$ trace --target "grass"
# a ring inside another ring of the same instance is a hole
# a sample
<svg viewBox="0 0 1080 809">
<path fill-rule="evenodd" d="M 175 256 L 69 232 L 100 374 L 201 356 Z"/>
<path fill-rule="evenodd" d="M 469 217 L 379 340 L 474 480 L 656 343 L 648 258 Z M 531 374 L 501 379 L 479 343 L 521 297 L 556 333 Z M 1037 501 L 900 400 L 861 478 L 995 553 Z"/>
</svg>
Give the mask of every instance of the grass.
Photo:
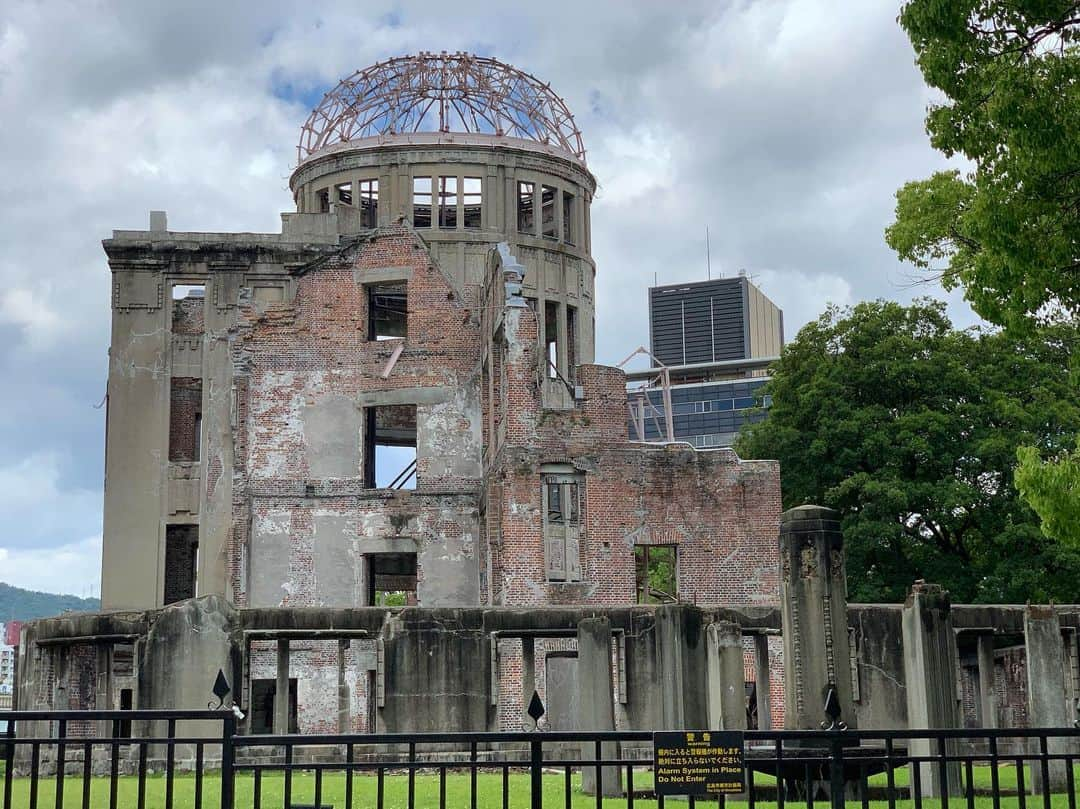
<svg viewBox="0 0 1080 809">
<path fill-rule="evenodd" d="M 477 778 L 477 806 L 486 809 L 501 809 L 503 783 L 500 774 L 480 774 Z M 440 779 L 437 774 L 419 773 L 415 780 L 415 805 L 418 809 L 439 808 Z M 446 775 L 446 808 L 459 809 L 470 806 L 470 775 L 451 773 Z M 507 780 L 509 809 L 529 808 L 530 782 L 528 773 L 512 771 Z M 407 809 L 408 780 L 404 775 L 385 776 L 384 809 Z M 544 807 L 550 809 L 565 807 L 565 774 L 560 772 L 546 772 L 543 779 Z M 345 806 L 345 775 L 339 772 L 329 772 L 322 779 L 322 803 L 340 809 Z M 279 772 L 262 776 L 262 809 L 283 809 L 284 778 Z M 359 773 L 354 778 L 353 807 L 376 807 L 377 778 Z M 194 807 L 195 777 L 185 773 L 175 777 L 173 807 L 180 809 Z M 313 773 L 298 771 L 292 777 L 292 803 L 313 803 L 315 780 Z M 146 778 L 146 809 L 165 809 L 166 778 L 157 773 Z M 138 779 L 131 775 L 117 779 L 117 806 L 124 809 L 137 807 Z M 71 809 L 82 807 L 82 777 L 68 775 L 64 785 L 64 806 Z M 253 806 L 253 777 L 249 772 L 237 775 L 236 808 Z M 219 809 L 220 779 L 218 772 L 205 775 L 203 808 Z M 91 778 L 90 791 L 91 807 L 109 807 L 109 778 Z M 13 781 L 11 809 L 30 808 L 30 779 L 18 778 Z M 50 777 L 38 783 L 37 806 L 46 809 L 55 807 L 55 781 Z M 579 773 L 572 774 L 572 808 L 596 807 L 595 797 L 582 794 Z M 1016 790 L 1016 768 L 1002 765 L 998 770 L 1001 790 Z M 989 790 L 992 782 L 990 767 L 974 767 L 973 780 L 977 790 Z M 647 788 L 651 781 L 650 773 L 634 770 L 635 790 Z M 975 809 L 993 809 L 991 797 L 979 795 L 972 801 Z M 1053 795 L 1051 809 L 1068 809 L 1067 795 Z M 908 769 L 902 768 L 893 773 L 897 787 L 908 784 Z M 1000 807 L 1020 807 L 1018 798 L 1014 795 L 1000 797 Z M 604 809 L 627 806 L 625 798 L 603 800 Z M 653 799 L 635 799 L 633 806 L 648 809 L 658 806 Z M 772 778 L 755 773 L 754 783 L 762 787 L 776 783 Z M 883 773 L 870 778 L 871 785 L 884 787 L 887 782 Z M 869 801 L 871 809 L 889 809 L 886 800 Z M 1042 800 L 1028 797 L 1026 803 L 1032 809 L 1042 809 Z M 953 798 L 948 806 L 966 809 L 967 800 Z M 923 800 L 925 809 L 939 809 L 941 801 Z M 756 801 L 756 808 L 775 809 L 775 802 Z M 687 806 L 686 802 L 668 799 L 668 807 Z M 911 800 L 897 801 L 896 807 L 913 807 Z M 697 802 L 699 806 L 716 806 L 714 800 Z M 849 809 L 861 808 L 860 802 L 848 801 Z M 741 802 L 729 799 L 727 805 L 743 807 Z M 827 809 L 828 803 L 818 800 L 814 806 Z M 786 804 L 793 807 L 805 804 L 790 800 Z M 1076 783 L 1080 786 L 1080 771 Z"/>
</svg>

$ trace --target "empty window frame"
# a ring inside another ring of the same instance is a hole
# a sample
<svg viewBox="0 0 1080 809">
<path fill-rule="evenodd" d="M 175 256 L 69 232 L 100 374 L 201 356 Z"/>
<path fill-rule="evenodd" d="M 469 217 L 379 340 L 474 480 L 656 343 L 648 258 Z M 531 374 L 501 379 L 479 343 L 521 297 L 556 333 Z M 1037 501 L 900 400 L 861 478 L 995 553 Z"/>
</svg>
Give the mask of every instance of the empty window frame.
<svg viewBox="0 0 1080 809">
<path fill-rule="evenodd" d="M 556 216 L 555 210 L 557 189 L 551 186 L 543 185 L 541 195 L 542 221 L 542 237 L 553 239 L 558 239 Z"/>
<path fill-rule="evenodd" d="M 378 210 L 379 182 L 376 178 L 357 181 L 361 226 L 367 228 L 376 228 L 378 221 Z"/>
<path fill-rule="evenodd" d="M 133 689 L 128 688 L 120 689 L 119 700 L 119 709 L 122 711 L 129 711 L 133 709 Z M 132 724 L 130 719 L 121 719 L 119 725 L 119 738 L 131 738 L 132 728 Z"/>
<path fill-rule="evenodd" d="M 276 679 L 252 679 L 250 685 L 249 714 L 249 733 L 269 736 L 276 731 L 273 726 L 276 700 Z M 297 678 L 289 678 L 289 733 L 294 734 L 298 733 L 297 688 Z"/>
<path fill-rule="evenodd" d="M 196 581 L 197 573 L 199 529 L 197 525 L 166 525 L 166 538 L 164 584 L 164 604 L 169 604 L 195 597 L 197 593 Z"/>
<path fill-rule="evenodd" d="M 413 226 L 417 228 L 430 228 L 432 224 L 432 177 L 414 177 L 413 182 Z"/>
<path fill-rule="evenodd" d="M 400 339 L 407 336 L 408 297 L 406 281 L 367 285 L 368 325 L 368 340 L 377 340 Z"/>
<path fill-rule="evenodd" d="M 517 228 L 520 233 L 535 234 L 534 200 L 535 188 L 534 182 L 518 181 Z"/>
<path fill-rule="evenodd" d="M 366 488 L 414 489 L 416 485 L 417 439 L 416 405 L 388 405 L 365 408 L 364 440 L 364 480 Z"/>
<path fill-rule="evenodd" d="M 463 226 L 468 229 L 480 229 L 482 225 L 482 177 L 464 177 L 462 190 L 463 204 Z"/>
<path fill-rule="evenodd" d="M 544 337 L 545 341 L 546 376 L 551 379 L 558 379 L 559 373 L 558 315 L 559 305 L 556 301 L 545 301 Z"/>
<path fill-rule="evenodd" d="M 574 203 L 575 199 L 574 195 L 568 192 L 564 191 L 562 197 L 563 201 L 562 220 L 562 237 L 564 242 L 571 245 L 575 244 L 574 237 Z"/>
<path fill-rule="evenodd" d="M 196 336 L 204 333 L 205 309 L 205 298 L 206 286 L 201 284 L 173 284 L 172 289 L 172 308 L 170 328 L 174 335 Z"/>
<path fill-rule="evenodd" d="M 438 224 L 441 229 L 457 229 L 458 177 L 438 177 L 439 189 L 439 201 Z"/>
<path fill-rule="evenodd" d="M 578 319 L 576 307 L 567 305 L 566 309 L 567 325 L 567 360 L 566 375 L 568 380 L 573 384 L 576 380 L 576 366 L 578 362 L 577 350 L 578 330 Z"/>
<path fill-rule="evenodd" d="M 353 205 L 352 183 L 341 183 L 336 185 L 335 186 L 335 200 L 346 205 Z"/>
<path fill-rule="evenodd" d="M 546 577 L 550 581 L 580 581 L 582 577 L 580 558 L 581 510 L 583 476 L 575 472 L 549 471 L 541 474 L 543 527 L 545 554 Z"/>
<path fill-rule="evenodd" d="M 187 377 L 173 377 L 170 381 L 169 461 L 176 463 L 195 462 L 199 461 L 201 452 L 201 433 L 202 379 Z"/>
<path fill-rule="evenodd" d="M 634 547 L 635 557 L 635 572 L 636 602 L 644 604 L 670 603 L 678 601 L 677 582 L 677 545 L 639 545 Z"/>
<path fill-rule="evenodd" d="M 417 604 L 417 555 L 413 553 L 375 553 L 364 555 L 367 578 L 367 605 L 392 607 L 399 606 L 412 606 Z"/>
<path fill-rule="evenodd" d="M 330 204 L 331 200 L 329 187 L 316 191 L 316 200 L 317 212 L 325 213 L 330 211 Z"/>
</svg>

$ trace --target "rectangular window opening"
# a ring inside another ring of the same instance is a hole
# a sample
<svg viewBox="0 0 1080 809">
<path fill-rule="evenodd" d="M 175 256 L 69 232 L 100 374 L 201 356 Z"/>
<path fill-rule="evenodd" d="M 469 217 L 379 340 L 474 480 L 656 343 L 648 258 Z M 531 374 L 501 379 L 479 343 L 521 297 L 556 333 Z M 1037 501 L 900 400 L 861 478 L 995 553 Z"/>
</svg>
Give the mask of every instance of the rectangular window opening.
<svg viewBox="0 0 1080 809">
<path fill-rule="evenodd" d="M 196 597 L 199 526 L 192 524 L 166 525 L 166 538 L 164 584 L 164 605 Z"/>
<path fill-rule="evenodd" d="M 532 182 L 518 181 L 517 228 L 520 233 L 533 234 L 535 221 L 534 214 L 534 200 L 535 184 Z"/>
<path fill-rule="evenodd" d="M 414 177 L 413 182 L 413 227 L 418 228 L 430 228 L 432 224 L 432 177 Z"/>
<path fill-rule="evenodd" d="M 408 306 L 407 283 L 403 282 L 367 285 L 368 319 L 368 340 L 377 340 L 400 339 L 406 337 Z"/>
<path fill-rule="evenodd" d="M 249 733 L 260 735 L 269 735 L 275 732 L 273 726 L 277 684 L 275 679 L 253 679 L 250 684 L 249 723 Z M 297 689 L 297 678 L 289 678 L 289 733 L 294 734 L 298 733 Z"/>
<path fill-rule="evenodd" d="M 557 228 L 555 212 L 555 205 L 557 189 L 551 186 L 543 185 L 541 195 L 542 217 L 542 236 L 546 238 L 557 239 Z"/>
<path fill-rule="evenodd" d="M 543 528 L 545 551 L 546 577 L 550 581 L 580 581 L 582 577 L 580 557 L 581 505 L 583 479 L 580 474 L 572 471 L 549 472 L 541 474 Z"/>
<path fill-rule="evenodd" d="M 173 284 L 172 289 L 172 308 L 170 328 L 174 335 L 187 335 L 191 336 L 202 335 L 204 331 L 205 296 L 206 288 L 204 284 Z"/>
<path fill-rule="evenodd" d="M 353 205 L 352 187 L 352 183 L 343 183 L 335 185 L 335 200 L 346 205 Z"/>
<path fill-rule="evenodd" d="M 386 405 L 365 408 L 365 437 L 364 470 L 365 487 L 370 488 L 411 490 L 416 488 L 417 474 L 417 425 L 415 405 Z"/>
<path fill-rule="evenodd" d="M 378 199 L 379 191 L 377 179 L 360 180 L 358 184 L 359 203 L 361 226 L 367 228 L 377 228 L 378 216 Z"/>
<path fill-rule="evenodd" d="M 202 379 L 187 377 L 173 377 L 170 381 L 169 461 L 179 463 L 199 461 L 201 452 L 202 394 Z"/>
<path fill-rule="evenodd" d="M 122 711 L 129 711 L 133 709 L 133 690 L 129 688 L 120 689 L 119 709 Z M 130 738 L 132 730 L 131 719 L 123 719 L 120 721 L 119 734 L 119 738 Z"/>
<path fill-rule="evenodd" d="M 443 229 L 456 229 L 457 223 L 458 177 L 439 177 L 439 227 Z"/>
<path fill-rule="evenodd" d="M 367 574 L 368 597 L 367 602 L 369 606 L 397 607 L 402 606 L 415 606 L 417 602 L 417 555 L 413 553 L 376 553 L 365 555 Z"/>
<path fill-rule="evenodd" d="M 563 240 L 566 244 L 575 245 L 574 236 L 573 218 L 574 214 L 574 194 L 563 191 L 563 210 L 562 214 L 563 220 L 562 224 Z"/>
<path fill-rule="evenodd" d="M 559 304 L 554 301 L 545 301 L 545 342 L 546 372 L 547 377 L 551 379 L 558 378 L 559 359 L 558 340 L 558 312 Z"/>
<path fill-rule="evenodd" d="M 576 367 L 578 362 L 577 349 L 578 336 L 577 313 L 576 307 L 567 305 L 567 378 L 572 383 L 576 383 Z"/>
<path fill-rule="evenodd" d="M 323 213 L 328 213 L 330 210 L 330 202 L 331 200 L 329 187 L 317 191 L 316 193 L 318 212 Z"/>
<path fill-rule="evenodd" d="M 648 604 L 673 603 L 678 601 L 677 582 L 677 545 L 637 545 L 635 549 L 635 579 L 637 598 L 637 603 Z"/>
<path fill-rule="evenodd" d="M 463 182 L 463 226 L 468 229 L 480 229 L 482 225 L 482 178 L 476 177 L 464 177 Z"/>
</svg>

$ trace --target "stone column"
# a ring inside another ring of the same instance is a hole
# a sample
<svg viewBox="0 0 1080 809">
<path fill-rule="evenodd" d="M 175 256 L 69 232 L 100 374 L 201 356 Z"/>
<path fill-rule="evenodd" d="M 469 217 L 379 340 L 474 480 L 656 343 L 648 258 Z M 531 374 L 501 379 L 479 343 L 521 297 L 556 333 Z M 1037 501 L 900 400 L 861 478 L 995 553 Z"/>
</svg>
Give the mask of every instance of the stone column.
<svg viewBox="0 0 1080 809">
<path fill-rule="evenodd" d="M 604 617 L 582 619 L 578 624 L 577 630 L 578 651 L 579 729 L 583 731 L 611 731 L 615 730 L 614 711 L 614 687 L 612 675 L 611 632 L 610 620 Z M 602 767 L 600 791 L 603 796 L 621 796 L 621 772 L 617 766 Z M 582 766 L 582 789 L 585 794 L 595 795 L 597 788 L 595 766 Z M 616 742 L 605 742 L 602 746 L 603 759 L 614 759 L 619 755 Z M 583 760 L 595 758 L 595 743 L 584 742 L 580 756 Z"/>
<path fill-rule="evenodd" d="M 285 638 L 278 638 L 277 643 L 276 670 L 276 687 L 274 705 L 273 731 L 275 735 L 289 734 L 289 710 L 290 706 L 289 691 L 289 640 Z"/>
<path fill-rule="evenodd" d="M 1024 616 L 1024 626 L 1028 699 L 1028 712 L 1029 726 L 1035 728 L 1068 727 L 1068 718 L 1071 712 L 1066 700 L 1064 670 L 1064 649 L 1059 618 L 1053 606 L 1027 605 Z M 1049 792 L 1064 792 L 1067 788 L 1065 762 L 1055 761 L 1048 764 Z M 1030 766 L 1032 794 L 1042 794 L 1044 789 L 1041 763 L 1033 761 Z M 1062 754 L 1070 752 L 1069 740 L 1062 737 L 1047 739 L 1047 749 L 1050 754 Z M 1040 748 L 1038 739 L 1031 739 L 1032 752 L 1037 753 Z"/>
<path fill-rule="evenodd" d="M 824 709 L 827 693 L 834 687 L 839 701 L 841 721 L 854 728 L 856 721 L 852 692 L 843 547 L 838 513 L 832 509 L 806 505 L 782 513 L 780 531 L 781 599 L 785 672 L 785 727 L 789 729 L 819 729 L 828 718 Z"/>
<path fill-rule="evenodd" d="M 766 730 L 771 728 L 771 676 L 769 646 L 769 637 L 764 634 L 753 635 L 755 651 L 755 686 L 756 706 L 759 730 Z"/>
<path fill-rule="evenodd" d="M 706 616 L 700 608 L 686 604 L 669 604 L 656 607 L 654 612 L 658 678 L 661 684 L 657 698 L 660 708 L 660 730 L 706 730 L 709 717 L 708 696 L 708 676 L 709 658 L 706 637 Z"/>
<path fill-rule="evenodd" d="M 992 729 L 997 727 L 998 720 L 997 713 L 997 702 L 995 686 L 994 636 L 990 634 L 978 635 L 977 642 L 978 679 L 980 694 L 980 710 L 982 727 Z"/>
<path fill-rule="evenodd" d="M 731 622 L 722 621 L 709 624 L 706 630 L 708 657 L 708 728 L 713 729 L 733 730 L 746 728 L 745 677 L 743 663 L 742 635 L 739 625 Z"/>
<path fill-rule="evenodd" d="M 351 732 L 350 692 L 346 677 L 346 664 L 348 651 L 350 647 L 350 641 L 342 638 L 338 643 L 338 732 L 344 735 Z"/>
<path fill-rule="evenodd" d="M 522 728 L 526 731 L 532 731 L 536 729 L 536 724 L 527 711 L 531 700 L 536 689 L 535 680 L 535 647 L 534 638 L 530 636 L 521 637 L 522 673 L 521 683 L 522 687 Z"/>
<path fill-rule="evenodd" d="M 903 608 L 902 626 L 908 718 L 908 727 L 912 730 L 962 727 L 957 695 L 957 656 L 956 639 L 951 620 L 949 595 L 941 586 L 918 581 L 913 586 Z M 941 770 L 937 763 L 926 762 L 920 765 L 921 792 L 924 797 L 940 798 L 945 793 Z M 910 753 L 920 756 L 937 755 L 940 749 L 936 739 L 912 739 L 909 743 Z M 961 795 L 960 765 L 954 762 L 946 767 L 948 795 Z M 951 754 L 956 752 L 955 742 L 950 742 L 945 749 Z"/>
</svg>

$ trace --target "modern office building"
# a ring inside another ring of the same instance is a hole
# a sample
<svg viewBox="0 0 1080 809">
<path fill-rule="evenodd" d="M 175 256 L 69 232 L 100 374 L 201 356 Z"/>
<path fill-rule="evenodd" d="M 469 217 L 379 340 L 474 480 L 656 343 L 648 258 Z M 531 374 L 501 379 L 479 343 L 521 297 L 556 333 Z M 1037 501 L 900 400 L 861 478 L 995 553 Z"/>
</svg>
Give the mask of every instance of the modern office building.
<svg viewBox="0 0 1080 809">
<path fill-rule="evenodd" d="M 743 274 L 736 277 L 654 287 L 649 290 L 650 352 L 655 365 L 645 370 L 627 373 L 630 417 L 629 426 L 631 439 L 652 442 L 670 440 L 685 441 L 699 448 L 730 447 L 744 423 L 762 418 L 771 401 L 760 392 L 766 381 L 768 365 L 779 356 L 783 343 L 783 312 Z"/>
</svg>

